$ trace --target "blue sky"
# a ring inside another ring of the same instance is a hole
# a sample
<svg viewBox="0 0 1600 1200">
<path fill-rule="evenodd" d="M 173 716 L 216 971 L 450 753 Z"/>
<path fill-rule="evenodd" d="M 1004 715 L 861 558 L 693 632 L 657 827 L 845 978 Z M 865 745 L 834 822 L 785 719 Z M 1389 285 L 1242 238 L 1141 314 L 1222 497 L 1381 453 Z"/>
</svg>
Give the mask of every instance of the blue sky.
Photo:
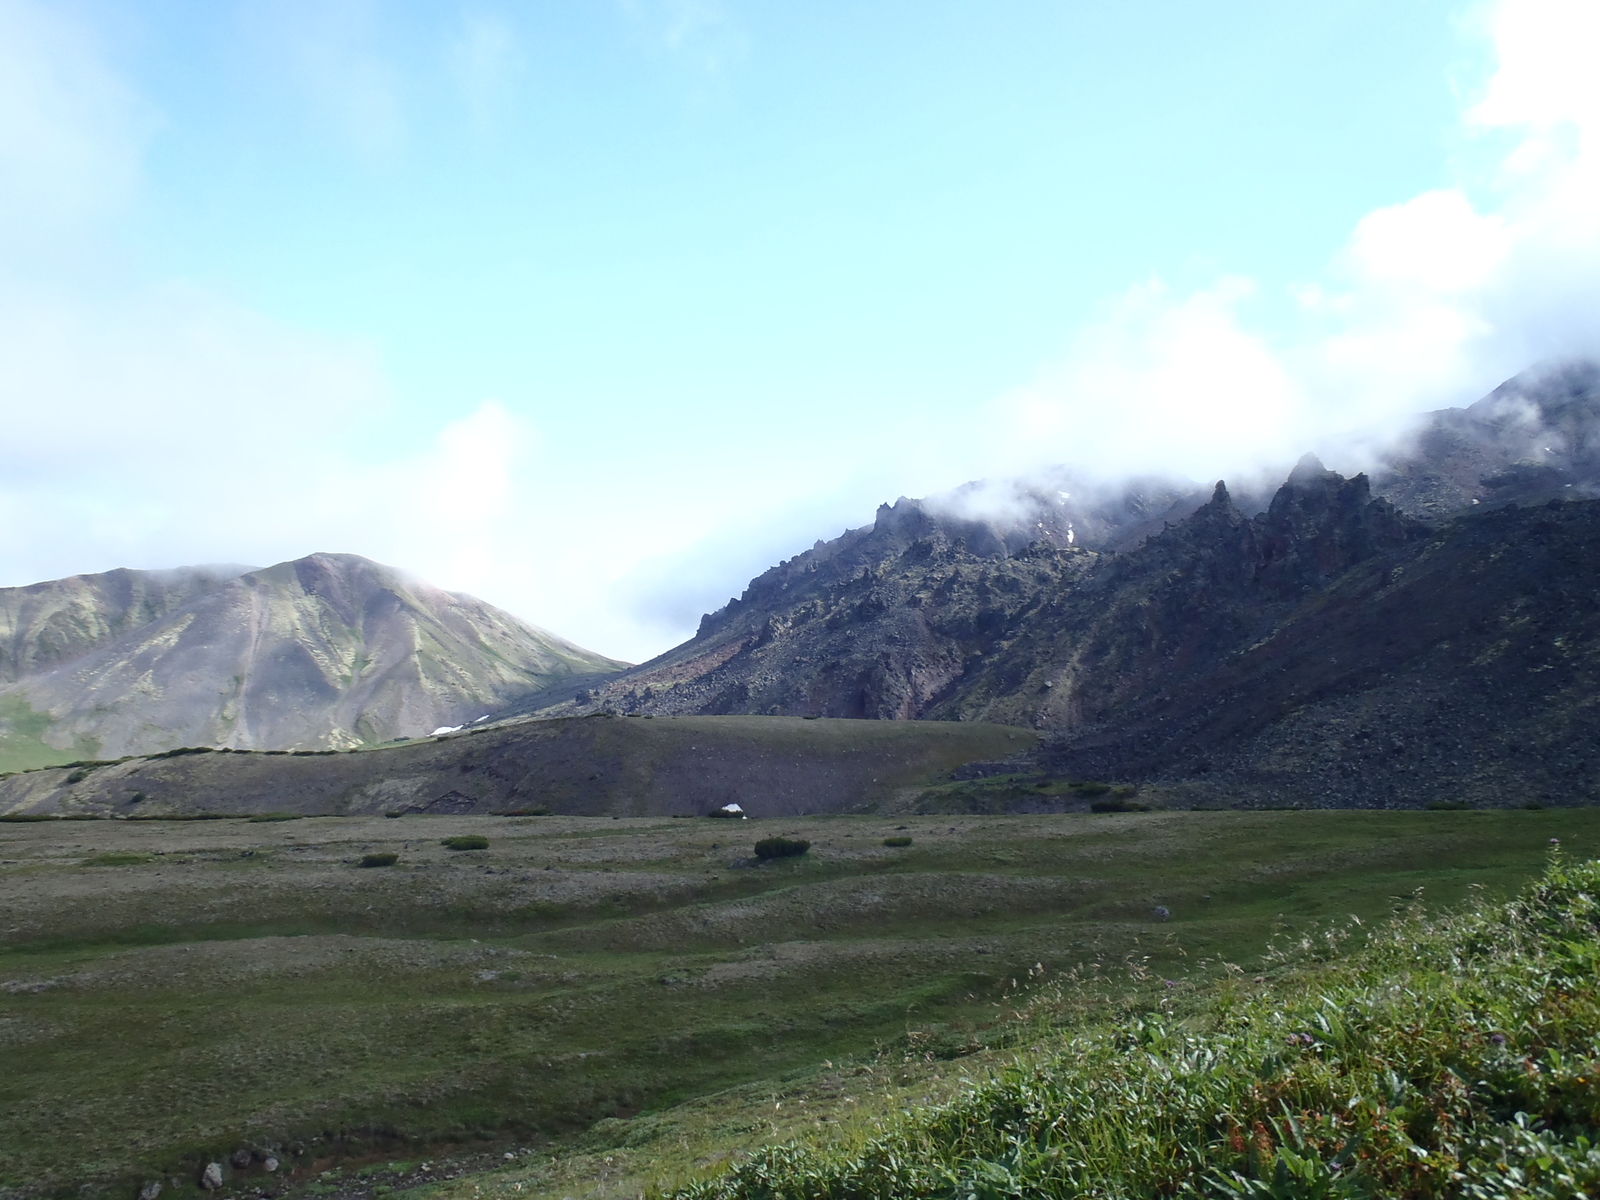
<svg viewBox="0 0 1600 1200">
<path fill-rule="evenodd" d="M 0 0 L 0 408 L 12 414 L 0 481 L 0 584 L 125 565 L 276 560 L 321 549 L 360 552 L 483 597 L 606 653 L 638 659 L 672 644 L 761 567 L 870 517 L 878 502 L 1061 461 L 1109 474 L 1148 467 L 1206 478 L 1276 462 L 1323 435 L 1474 397 L 1531 359 L 1593 345 L 1595 156 L 1594 6 L 1541 0 L 1470 6 L 1425 0 L 1337 5 L 1005 2 L 781 5 L 733 0 L 589 0 L 520 4 L 267 0 Z"/>
</svg>

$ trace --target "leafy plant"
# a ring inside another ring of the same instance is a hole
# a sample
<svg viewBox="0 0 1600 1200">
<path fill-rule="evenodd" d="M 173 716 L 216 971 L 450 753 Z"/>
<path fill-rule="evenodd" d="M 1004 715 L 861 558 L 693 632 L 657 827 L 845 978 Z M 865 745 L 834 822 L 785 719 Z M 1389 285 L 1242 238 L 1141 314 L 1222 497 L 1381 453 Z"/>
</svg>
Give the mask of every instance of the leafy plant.
<svg viewBox="0 0 1600 1200">
<path fill-rule="evenodd" d="M 792 839 L 780 836 L 758 840 L 754 846 L 754 852 L 757 858 L 764 860 L 771 860 L 788 857 L 797 857 L 803 855 L 809 850 L 811 843 L 804 839 Z"/>
<path fill-rule="evenodd" d="M 909 836 L 900 835 L 902 836 L 892 836 L 884 838 L 882 844 L 887 847 L 906 847 L 913 844 L 913 839 Z"/>
<path fill-rule="evenodd" d="M 483 850 L 488 848 L 489 842 L 487 838 L 480 835 L 459 835 L 442 839 L 441 844 L 448 849 L 454 851 L 460 851 Z"/>
<path fill-rule="evenodd" d="M 363 868 L 372 868 L 393 866 L 398 860 L 398 854 L 393 852 L 385 852 L 381 853 L 370 853 L 363 855 L 358 865 Z"/>
</svg>

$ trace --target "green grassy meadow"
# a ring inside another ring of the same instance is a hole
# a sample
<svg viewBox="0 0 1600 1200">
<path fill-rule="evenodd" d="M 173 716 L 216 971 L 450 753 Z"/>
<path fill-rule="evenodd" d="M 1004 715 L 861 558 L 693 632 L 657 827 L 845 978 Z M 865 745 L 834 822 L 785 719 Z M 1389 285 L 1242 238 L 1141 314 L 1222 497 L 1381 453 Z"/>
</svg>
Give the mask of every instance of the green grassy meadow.
<svg viewBox="0 0 1600 1200">
<path fill-rule="evenodd" d="M 1004 1054 L 1017 1035 L 1013 1014 L 1034 981 L 1076 969 L 1184 988 L 1226 973 L 1225 962 L 1255 972 L 1266 948 L 1356 917 L 1371 923 L 1419 891 L 1429 908 L 1516 890 L 1542 867 L 1553 836 L 1577 856 L 1600 849 L 1600 809 L 1440 812 L 1192 812 L 1000 816 L 799 817 L 748 822 L 649 818 L 325 817 L 283 821 L 0 821 L 0 1195 L 127 1195 L 158 1179 L 167 1197 L 196 1193 L 202 1165 L 253 1148 L 254 1165 L 228 1171 L 223 1192 L 374 1195 L 395 1187 L 475 1188 L 437 1180 L 517 1156 L 493 1177 L 521 1195 L 634 1195 L 651 1180 L 680 1181 L 773 1138 L 833 1128 L 865 1110 L 939 1097 Z M 754 865 L 753 842 L 776 834 L 811 841 L 807 855 Z M 449 850 L 442 840 L 476 833 L 488 838 L 487 850 Z M 396 853 L 395 866 L 361 868 L 364 855 Z"/>
</svg>

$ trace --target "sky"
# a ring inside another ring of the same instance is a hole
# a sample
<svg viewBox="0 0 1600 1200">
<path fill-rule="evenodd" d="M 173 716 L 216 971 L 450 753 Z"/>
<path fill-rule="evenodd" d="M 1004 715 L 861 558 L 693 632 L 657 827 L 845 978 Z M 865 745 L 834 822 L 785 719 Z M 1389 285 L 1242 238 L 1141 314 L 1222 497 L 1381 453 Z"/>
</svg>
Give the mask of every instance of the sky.
<svg viewBox="0 0 1600 1200">
<path fill-rule="evenodd" d="M 105 569 L 227 562 L 263 565 L 318 551 L 355 552 L 482 598 L 597 651 L 637 662 L 674 644 L 764 567 L 871 518 L 878 503 L 1065 463 L 1104 477 L 1160 470 L 1203 481 L 1292 462 L 1306 448 L 1480 395 L 1529 364 L 1600 349 L 1600 6 L 1592 0 L 1344 0 L 1340 4 L 895 0 L 523 0 L 519 3 L 323 0 L 0 0 L 0 586 Z"/>
</svg>

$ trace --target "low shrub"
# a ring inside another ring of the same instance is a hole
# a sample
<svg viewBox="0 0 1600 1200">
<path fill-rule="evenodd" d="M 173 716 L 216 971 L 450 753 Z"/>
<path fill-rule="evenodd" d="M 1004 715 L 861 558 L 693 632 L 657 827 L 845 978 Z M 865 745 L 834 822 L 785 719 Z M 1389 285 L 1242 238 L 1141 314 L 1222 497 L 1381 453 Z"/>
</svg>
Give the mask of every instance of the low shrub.
<svg viewBox="0 0 1600 1200">
<path fill-rule="evenodd" d="M 804 855 L 810 848 L 810 841 L 802 839 L 794 839 L 779 836 L 758 840 L 753 847 L 757 859 L 767 860 Z"/>
<path fill-rule="evenodd" d="M 1090 812 L 1102 813 L 1149 812 L 1151 807 L 1147 804 L 1141 803 L 1122 798 L 1113 798 L 1090 802 Z"/>
<path fill-rule="evenodd" d="M 152 754 L 146 757 L 151 760 L 164 759 L 196 754 L 213 753 L 214 749 L 210 747 L 182 747 Z"/>
<path fill-rule="evenodd" d="M 248 819 L 252 823 L 263 823 L 289 821 L 303 819 L 304 814 L 280 812 L 269 812 L 251 815 Z"/>
<path fill-rule="evenodd" d="M 883 839 L 882 844 L 887 847 L 906 847 L 913 844 L 913 839 L 908 836 L 891 836 Z"/>
<path fill-rule="evenodd" d="M 89 866 L 115 866 L 138 865 L 151 861 L 150 856 L 136 853 L 106 853 L 84 860 L 82 865 Z"/>
<path fill-rule="evenodd" d="M 393 866 L 398 860 L 398 854 L 393 852 L 370 853 L 363 856 L 358 865 L 363 868 L 372 868 Z"/>
<path fill-rule="evenodd" d="M 484 850 L 488 848 L 489 842 L 487 838 L 480 835 L 459 835 L 442 839 L 441 844 L 449 850 L 456 851 Z"/>
<path fill-rule="evenodd" d="M 0 814 L 0 822 L 17 823 L 34 822 L 56 820 L 60 818 L 55 814 L 19 813 Z"/>
<path fill-rule="evenodd" d="M 198 813 L 136 814 L 130 815 L 127 819 L 133 821 L 204 821 L 234 819 L 239 819 L 235 815 L 221 813 L 202 812 Z"/>
<path fill-rule="evenodd" d="M 1464 801 L 1434 800 L 1426 804 L 1426 809 L 1432 811 L 1461 811 L 1470 810 L 1471 805 Z"/>
<path fill-rule="evenodd" d="M 505 817 L 528 817 L 553 815 L 548 807 L 540 806 L 514 809 L 490 815 Z"/>
</svg>

